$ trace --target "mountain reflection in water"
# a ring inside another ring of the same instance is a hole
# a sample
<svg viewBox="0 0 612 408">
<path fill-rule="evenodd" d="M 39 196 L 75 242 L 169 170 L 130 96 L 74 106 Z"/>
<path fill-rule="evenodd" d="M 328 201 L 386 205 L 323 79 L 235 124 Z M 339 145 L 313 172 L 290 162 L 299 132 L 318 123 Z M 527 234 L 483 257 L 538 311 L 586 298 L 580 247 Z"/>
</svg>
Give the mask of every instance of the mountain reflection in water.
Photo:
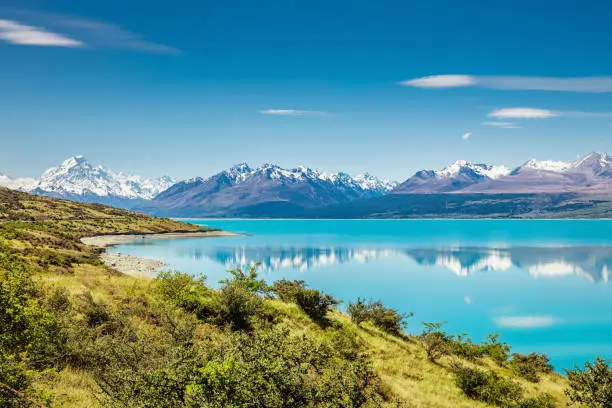
<svg viewBox="0 0 612 408">
<path fill-rule="evenodd" d="M 222 264 L 228 269 L 247 266 L 259 262 L 263 270 L 270 271 L 288 268 L 303 271 L 313 268 L 352 262 L 363 263 L 390 256 L 405 256 L 421 265 L 443 267 L 462 277 L 474 274 L 495 271 L 504 271 L 514 267 L 524 271 L 535 278 L 574 275 L 583 277 L 597 283 L 607 283 L 612 269 L 612 246 L 521 247 L 497 248 L 475 247 L 409 248 L 366 248 L 332 247 L 315 248 L 311 247 L 266 247 L 241 246 L 237 247 L 221 247 L 185 248 L 181 254 L 196 260 L 206 258 Z"/>
</svg>

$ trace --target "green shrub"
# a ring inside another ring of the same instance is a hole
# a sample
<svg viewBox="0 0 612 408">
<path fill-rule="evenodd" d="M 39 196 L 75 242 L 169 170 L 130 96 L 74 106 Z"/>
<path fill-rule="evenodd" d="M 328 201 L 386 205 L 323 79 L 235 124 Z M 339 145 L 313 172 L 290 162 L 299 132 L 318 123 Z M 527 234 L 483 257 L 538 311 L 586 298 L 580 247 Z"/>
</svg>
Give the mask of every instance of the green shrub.
<svg viewBox="0 0 612 408">
<path fill-rule="evenodd" d="M 273 283 L 271 287 L 271 291 L 278 296 L 278 298 L 285 302 L 296 303 L 297 293 L 305 289 L 306 285 L 303 280 L 296 280 L 292 281 L 283 279 L 284 280 L 279 280 Z"/>
<path fill-rule="evenodd" d="M 470 398 L 494 405 L 505 407 L 515 406 L 521 400 L 522 394 L 522 390 L 520 386 L 512 381 L 499 376 L 496 373 L 467 367 L 462 367 L 457 369 L 456 373 L 457 377 L 456 382 L 458 387 Z"/>
<path fill-rule="evenodd" d="M 220 281 L 220 283 L 225 284 L 232 282 L 242 286 L 248 290 L 254 293 L 262 294 L 266 294 L 269 292 L 269 288 L 263 279 L 258 279 L 257 268 L 261 265 L 257 263 L 249 267 L 248 273 L 246 273 L 240 268 L 233 269 L 228 271 L 233 277 L 230 279 Z"/>
<path fill-rule="evenodd" d="M 470 361 L 474 361 L 479 358 L 483 357 L 484 353 L 482 349 L 478 344 L 474 344 L 469 337 L 467 337 L 464 335 L 459 335 L 456 337 L 450 337 L 449 348 L 449 352 L 452 354 Z"/>
<path fill-rule="evenodd" d="M 526 355 L 515 353 L 510 362 L 512 368 L 518 375 L 527 380 L 535 383 L 540 381 L 539 373 L 551 373 L 553 370 L 553 366 L 549 363 L 550 359 L 545 354 L 533 353 Z"/>
<path fill-rule="evenodd" d="M 450 338 L 441 328 L 445 322 L 423 322 L 424 328 L 423 332 L 419 336 L 421 343 L 427 354 L 427 358 L 431 361 L 434 362 L 441 357 L 450 353 Z"/>
<path fill-rule="evenodd" d="M 277 327 L 270 329 L 258 330 L 252 334 L 242 333 L 233 336 L 229 347 L 223 348 L 199 370 L 188 388 L 186 405 L 192 407 L 279 407 L 359 407 L 367 402 L 380 403 L 381 399 L 378 393 L 378 381 L 368 362 L 361 355 L 351 360 L 343 358 L 329 343 L 304 335 L 293 335 L 286 327 Z"/>
<path fill-rule="evenodd" d="M 294 281 L 283 280 L 275 282 L 271 289 L 281 300 L 295 303 L 308 315 L 317 323 L 324 323 L 326 315 L 331 308 L 341 303 L 328 294 L 325 294 L 317 290 L 307 288 L 304 281 Z"/>
<path fill-rule="evenodd" d="M 249 290 L 241 282 L 229 281 L 220 288 L 215 305 L 216 305 L 219 322 L 222 324 L 229 324 L 232 330 L 248 330 L 252 328 L 253 318 L 261 314 L 263 307 L 263 299 Z"/>
<path fill-rule="evenodd" d="M 371 301 L 367 302 L 359 297 L 355 303 L 348 303 L 347 311 L 353 322 L 358 325 L 365 321 L 369 321 L 377 327 L 386 332 L 395 335 L 400 335 L 407 326 L 407 319 L 413 314 L 402 314 L 394 309 L 386 307 L 379 301 Z"/>
<path fill-rule="evenodd" d="M 554 408 L 556 405 L 552 396 L 549 394 L 544 393 L 535 397 L 523 399 L 518 402 L 516 406 L 518 408 Z"/>
<path fill-rule="evenodd" d="M 570 388 L 566 390 L 566 394 L 573 403 L 581 403 L 591 408 L 607 408 L 612 407 L 612 367 L 610 362 L 598 357 L 594 362 L 586 362 L 583 370 L 577 367 L 573 370 L 565 370 L 569 383 Z"/>
<path fill-rule="evenodd" d="M 215 293 L 205 285 L 205 276 L 194 276 L 184 273 L 173 271 L 164 271 L 159 273 L 155 279 L 157 292 L 168 302 L 188 312 L 196 314 L 199 318 L 204 319 L 217 315 L 214 302 Z"/>
<path fill-rule="evenodd" d="M 108 306 L 103 303 L 98 303 L 94 301 L 90 292 L 87 292 L 82 295 L 84 302 L 84 308 L 83 313 L 85 314 L 87 322 L 90 327 L 94 327 L 103 325 L 111 320 L 111 315 Z"/>
<path fill-rule="evenodd" d="M 0 389 L 0 407 L 17 407 L 30 405 L 12 389 L 31 398 L 32 394 L 29 388 L 33 377 L 47 369 L 63 367 L 64 341 L 58 317 L 45 303 L 45 292 L 31 277 L 29 271 L 5 253 L 0 253 L 0 383 L 4 384 Z"/>
<path fill-rule="evenodd" d="M 500 336 L 498 333 L 494 333 L 488 335 L 486 340 L 480 346 L 484 354 L 494 360 L 500 366 L 506 363 L 510 356 L 510 352 L 511 348 L 507 343 L 498 341 Z"/>
</svg>

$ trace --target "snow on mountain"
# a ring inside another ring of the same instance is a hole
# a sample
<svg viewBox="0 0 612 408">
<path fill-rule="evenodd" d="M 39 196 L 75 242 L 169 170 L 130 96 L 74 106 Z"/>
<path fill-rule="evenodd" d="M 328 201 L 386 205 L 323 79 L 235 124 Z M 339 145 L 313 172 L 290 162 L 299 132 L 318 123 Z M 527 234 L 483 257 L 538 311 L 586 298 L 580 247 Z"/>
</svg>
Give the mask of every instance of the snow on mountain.
<svg viewBox="0 0 612 408">
<path fill-rule="evenodd" d="M 495 179 L 507 175 L 511 171 L 504 166 L 494 166 L 482 163 L 474 163 L 463 160 L 459 160 L 452 164 L 442 169 L 434 172 L 438 178 L 451 178 L 463 173 L 473 172 L 475 174 L 492 179 Z"/>
<path fill-rule="evenodd" d="M 389 181 L 384 179 L 380 179 L 368 173 L 364 173 L 354 177 L 354 181 L 365 191 L 371 191 L 383 194 L 387 193 L 394 189 L 398 184 L 397 182 L 393 181 Z"/>
<path fill-rule="evenodd" d="M 612 177 L 612 156 L 599 152 L 592 152 L 570 164 L 570 169 L 573 171 L 582 172 L 597 176 L 606 177 Z"/>
<path fill-rule="evenodd" d="M 38 182 L 30 190 L 40 194 L 46 194 L 68 198 L 89 197 L 88 201 L 96 201 L 95 197 L 130 200 L 150 200 L 176 182 L 167 176 L 154 179 L 144 178 L 140 176 L 121 173 L 116 173 L 101 166 L 93 166 L 82 156 L 75 156 L 67 159 L 58 167 L 51 168 L 44 172 Z"/>
<path fill-rule="evenodd" d="M 343 172 L 329 173 L 303 166 L 288 169 L 269 163 L 253 169 L 244 162 L 205 179 L 197 179 L 178 183 L 141 208 L 141 210 L 161 215 L 190 216 L 295 216 L 309 209 L 347 202 L 359 199 L 375 197 L 387 193 L 395 184 L 367 175 L 353 177 Z"/>
<path fill-rule="evenodd" d="M 454 163 L 440 170 L 422 170 L 416 173 L 403 183 L 398 186 L 393 192 L 405 194 L 408 193 L 441 193 L 457 191 L 472 185 L 486 181 L 501 178 L 511 172 L 504 166 L 494 166 L 482 163 L 474 163 L 463 160 L 459 160 Z"/>
<path fill-rule="evenodd" d="M 545 160 L 539 161 L 535 159 L 531 159 L 517 169 L 527 169 L 547 171 L 556 172 L 564 172 L 572 167 L 572 163 L 565 162 L 559 161 Z"/>
<path fill-rule="evenodd" d="M 341 187 L 368 192 L 376 192 L 385 193 L 390 191 L 397 183 L 380 179 L 367 173 L 353 177 L 348 174 L 343 172 L 331 173 L 324 172 L 304 166 L 300 166 L 290 169 L 285 169 L 275 164 L 269 163 L 265 163 L 261 167 L 253 168 L 249 167 L 247 163 L 242 163 L 221 172 L 231 181 L 231 184 L 236 185 L 240 184 L 255 176 L 260 175 L 272 180 L 280 182 L 297 183 L 308 181 L 315 182 L 330 183 L 337 187 Z"/>
</svg>

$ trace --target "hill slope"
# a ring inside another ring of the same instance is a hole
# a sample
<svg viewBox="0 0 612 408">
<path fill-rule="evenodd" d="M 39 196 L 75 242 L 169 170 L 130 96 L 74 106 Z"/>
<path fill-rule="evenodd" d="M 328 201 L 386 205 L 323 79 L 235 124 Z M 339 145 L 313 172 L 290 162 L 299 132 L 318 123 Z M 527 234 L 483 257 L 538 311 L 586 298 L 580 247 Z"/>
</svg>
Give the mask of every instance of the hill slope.
<svg viewBox="0 0 612 408">
<path fill-rule="evenodd" d="M 478 355 L 467 360 L 458 348 L 471 344 L 444 337 L 451 354 L 429 362 L 422 339 L 384 330 L 373 320 L 357 324 L 337 310 L 319 315 L 320 292 L 297 288 L 298 297 L 284 297 L 278 287 L 272 296 L 257 295 L 263 289 L 255 276 L 237 274 L 218 291 L 206 288 L 204 280 L 169 272 L 154 280 L 125 276 L 102 265 L 96 256 L 101 249 L 82 245 L 78 239 L 87 235 L 114 233 L 193 231 L 198 227 L 97 205 L 75 203 L 0 189 L 0 345 L 0 405 L 8 407 L 39 405 L 71 407 L 125 406 L 134 407 L 326 406 L 487 407 L 487 403 L 467 397 L 456 384 L 462 371 L 470 367 L 511 385 L 523 403 L 532 397 L 548 392 L 552 401 L 544 405 L 520 405 L 541 407 L 564 406 L 566 379 L 556 374 L 539 373 L 537 384 L 520 377 L 511 361 L 495 364 L 478 345 Z M 387 317 L 395 315 L 388 308 Z"/>
</svg>

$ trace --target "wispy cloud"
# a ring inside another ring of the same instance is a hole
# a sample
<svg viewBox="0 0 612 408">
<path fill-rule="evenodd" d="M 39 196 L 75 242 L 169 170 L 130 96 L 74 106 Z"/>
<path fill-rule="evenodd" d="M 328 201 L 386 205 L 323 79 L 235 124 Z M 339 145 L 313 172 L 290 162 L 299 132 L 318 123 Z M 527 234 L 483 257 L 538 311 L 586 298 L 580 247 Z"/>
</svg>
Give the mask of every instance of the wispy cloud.
<svg viewBox="0 0 612 408">
<path fill-rule="evenodd" d="M 571 77 L 567 78 L 545 77 L 505 76 L 491 76 L 461 75 L 453 74 L 451 75 L 440 75 L 421 77 L 400 82 L 400 85 L 422 88 L 444 88 L 467 87 L 477 87 L 504 90 L 530 90 L 553 91 L 592 93 L 605 93 L 612 92 L 612 76 L 592 77 Z"/>
<path fill-rule="evenodd" d="M 497 119 L 546 119 L 556 117 L 562 117 L 582 119 L 587 119 L 591 118 L 600 119 L 607 119 L 612 118 L 612 112 L 596 112 L 574 111 L 555 111 L 547 109 L 521 107 L 517 108 L 505 108 L 497 109 L 489 113 L 488 116 Z M 497 121 L 493 122 L 482 122 L 483 125 L 496 126 L 506 128 L 517 128 L 516 124 L 508 122 Z"/>
<path fill-rule="evenodd" d="M 463 140 L 467 140 L 472 136 L 472 132 L 467 132 L 463 134 L 462 137 Z"/>
<path fill-rule="evenodd" d="M 306 116 L 324 116 L 329 114 L 326 112 L 307 110 L 285 109 L 268 109 L 259 111 L 260 113 L 269 115 L 292 116 L 299 116 L 301 117 Z"/>
<path fill-rule="evenodd" d="M 561 115 L 557 112 L 545 109 L 529 108 L 522 108 L 504 108 L 495 110 L 487 115 L 490 117 L 501 119 L 544 119 L 559 116 Z"/>
<path fill-rule="evenodd" d="M 497 325 L 505 328 L 526 329 L 550 327 L 557 323 L 557 319 L 556 319 L 551 316 L 538 316 L 528 315 L 526 316 L 503 316 L 495 318 L 494 320 Z"/>
<path fill-rule="evenodd" d="M 58 36 L 49 38 L 54 43 L 49 45 L 78 47 L 86 45 L 92 48 L 109 48 L 128 49 L 151 53 L 172 54 L 180 54 L 179 50 L 173 47 L 145 40 L 141 35 L 131 32 L 116 24 L 109 23 L 71 16 L 27 10 L 2 10 L 3 14 L 8 14 L 15 16 L 15 20 L 23 21 L 38 26 L 34 27 L 19 24 L 23 27 L 33 28 L 38 32 Z M 58 31 L 66 34 L 61 35 L 55 34 L 51 31 Z M 24 42 L 12 42 L 16 44 L 27 44 Z M 0 26 L 0 36 L 3 30 Z M 38 43 L 32 45 L 47 45 Z M 4 21 L 15 22 L 10 20 L 0 20 Z"/>
<path fill-rule="evenodd" d="M 437 75 L 435 76 L 429 76 L 400 82 L 401 85 L 423 88 L 449 88 L 473 86 L 477 84 L 477 80 L 475 77 L 468 75 Z"/>
<path fill-rule="evenodd" d="M 36 27 L 22 24 L 16 21 L 8 20 L 0 20 L 0 40 L 13 44 L 20 45 L 58 47 L 81 47 L 86 45 L 82 42 L 71 38 L 64 35 L 48 31 L 43 28 Z"/>
<path fill-rule="evenodd" d="M 516 129 L 521 127 L 519 125 L 518 127 L 515 123 L 507 122 L 492 122 L 488 121 L 490 122 L 482 122 L 481 124 L 486 126 L 490 126 L 507 129 Z"/>
</svg>

